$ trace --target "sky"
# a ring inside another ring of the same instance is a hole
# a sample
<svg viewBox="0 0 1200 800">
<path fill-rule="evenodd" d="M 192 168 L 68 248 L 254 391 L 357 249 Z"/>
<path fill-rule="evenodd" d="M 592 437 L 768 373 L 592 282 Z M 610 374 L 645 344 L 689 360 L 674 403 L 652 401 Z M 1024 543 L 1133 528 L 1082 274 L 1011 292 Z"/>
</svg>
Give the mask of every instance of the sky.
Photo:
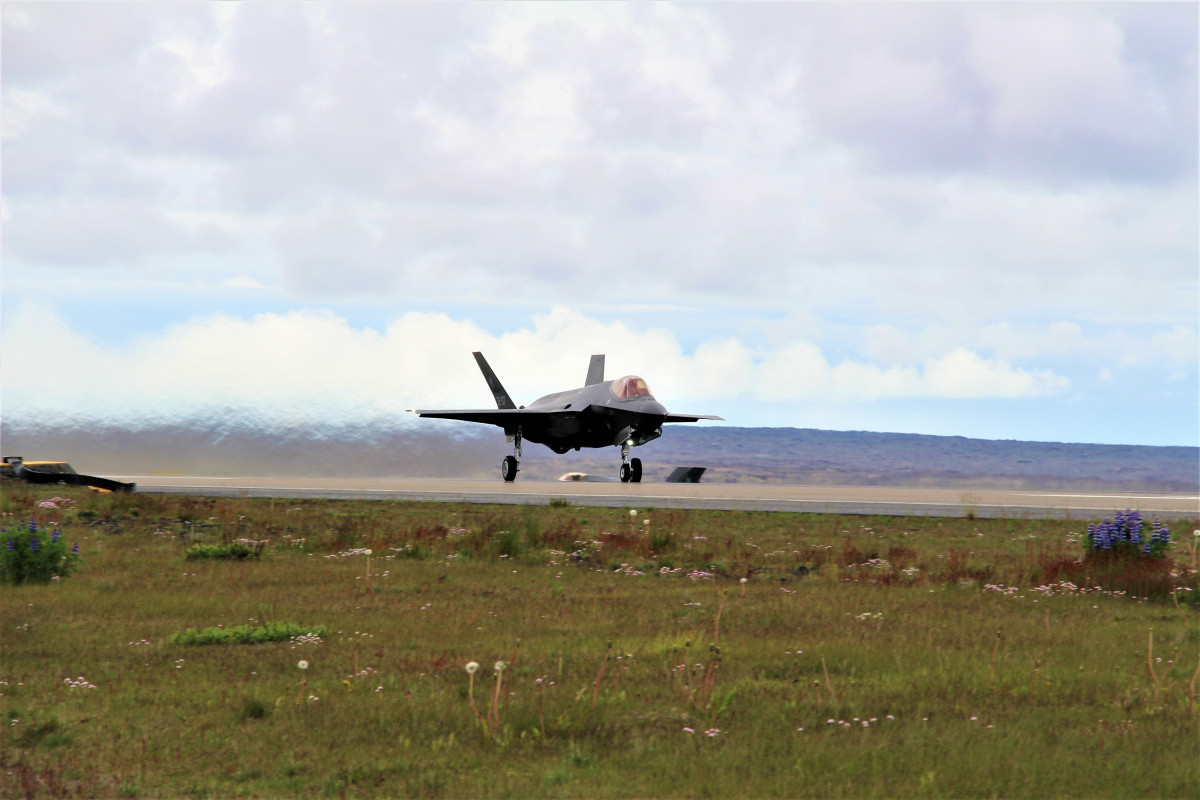
<svg viewBox="0 0 1200 800">
<path fill-rule="evenodd" d="M 697 3 L 2 3 L 0 41 L 3 128 L 0 407 L 6 425 L 151 424 L 228 415 L 270 428 L 346 424 L 431 425 L 405 409 L 490 407 L 492 400 L 470 354 L 480 349 L 519 402 L 582 384 L 591 353 L 607 353 L 609 377 L 638 373 L 673 413 L 721 414 L 729 425 L 865 430 L 1028 440 L 1194 446 L 1200 443 L 1197 10 L 1196 3 Z"/>
</svg>

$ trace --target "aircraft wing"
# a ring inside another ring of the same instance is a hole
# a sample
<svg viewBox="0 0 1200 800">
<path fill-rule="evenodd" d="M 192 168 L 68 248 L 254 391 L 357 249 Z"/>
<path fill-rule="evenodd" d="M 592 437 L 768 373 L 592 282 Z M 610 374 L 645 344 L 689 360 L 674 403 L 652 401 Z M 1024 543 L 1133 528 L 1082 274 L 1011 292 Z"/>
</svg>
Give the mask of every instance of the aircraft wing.
<svg viewBox="0 0 1200 800">
<path fill-rule="evenodd" d="M 519 409 L 475 409 L 453 410 L 432 410 L 410 409 L 411 412 L 421 417 L 450 419 L 474 422 L 497 425 L 503 427 L 511 425 L 518 421 L 523 416 L 541 416 L 546 413 L 535 410 Z"/>
<path fill-rule="evenodd" d="M 723 421 L 724 417 L 713 415 L 695 415 L 673 414 L 668 414 L 663 421 L 667 423 L 678 422 L 695 422 L 701 420 L 719 420 Z"/>
</svg>

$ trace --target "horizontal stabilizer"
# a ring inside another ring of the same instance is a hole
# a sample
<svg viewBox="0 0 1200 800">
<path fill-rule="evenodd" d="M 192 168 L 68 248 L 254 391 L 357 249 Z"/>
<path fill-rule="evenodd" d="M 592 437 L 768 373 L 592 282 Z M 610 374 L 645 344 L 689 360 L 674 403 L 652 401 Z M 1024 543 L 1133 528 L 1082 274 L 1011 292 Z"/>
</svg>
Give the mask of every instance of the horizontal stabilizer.
<svg viewBox="0 0 1200 800">
<path fill-rule="evenodd" d="M 420 417 L 450 419 L 499 425 L 503 427 L 519 424 L 521 417 L 547 413 L 527 410 L 509 409 L 469 409 L 435 410 L 411 409 L 410 411 Z"/>
<path fill-rule="evenodd" d="M 670 475 L 666 478 L 666 482 L 671 483 L 699 483 L 702 475 L 706 471 L 706 467 L 685 467 L 681 466 L 675 468 Z"/>
</svg>

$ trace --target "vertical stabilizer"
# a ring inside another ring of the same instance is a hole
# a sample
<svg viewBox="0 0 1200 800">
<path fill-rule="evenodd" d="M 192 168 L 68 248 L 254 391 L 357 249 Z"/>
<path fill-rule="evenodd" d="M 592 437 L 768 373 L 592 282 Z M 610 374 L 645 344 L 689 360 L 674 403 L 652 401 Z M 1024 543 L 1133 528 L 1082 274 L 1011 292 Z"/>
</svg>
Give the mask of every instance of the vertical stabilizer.
<svg viewBox="0 0 1200 800">
<path fill-rule="evenodd" d="M 516 406 L 481 353 L 477 351 L 473 354 L 484 376 L 486 381 L 494 396 L 499 409 L 516 409 Z"/>
<path fill-rule="evenodd" d="M 604 372 L 605 354 L 599 354 L 591 357 L 586 379 L 585 386 L 588 386 L 604 382 Z"/>
</svg>

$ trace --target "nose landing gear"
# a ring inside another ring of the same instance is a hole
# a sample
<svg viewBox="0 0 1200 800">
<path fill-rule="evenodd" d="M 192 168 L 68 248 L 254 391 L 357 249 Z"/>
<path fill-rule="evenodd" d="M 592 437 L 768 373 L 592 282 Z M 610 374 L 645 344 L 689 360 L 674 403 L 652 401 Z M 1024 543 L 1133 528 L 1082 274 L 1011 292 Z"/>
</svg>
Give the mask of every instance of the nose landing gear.
<svg viewBox="0 0 1200 800">
<path fill-rule="evenodd" d="M 624 483 L 640 483 L 642 476 L 642 461 L 638 458 L 629 459 L 630 444 L 627 442 L 621 445 L 622 463 L 620 469 L 620 480 Z"/>
</svg>

